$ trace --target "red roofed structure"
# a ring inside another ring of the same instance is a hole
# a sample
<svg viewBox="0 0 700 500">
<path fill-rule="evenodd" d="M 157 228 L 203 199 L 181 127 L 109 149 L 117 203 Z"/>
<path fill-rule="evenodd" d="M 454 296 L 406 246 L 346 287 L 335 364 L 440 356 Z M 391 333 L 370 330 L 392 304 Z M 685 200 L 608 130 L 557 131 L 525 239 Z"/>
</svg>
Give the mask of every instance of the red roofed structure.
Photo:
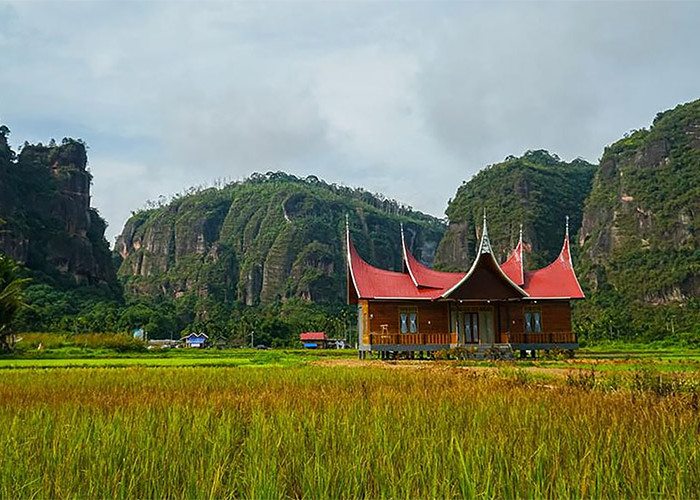
<svg viewBox="0 0 700 500">
<path fill-rule="evenodd" d="M 327 347 L 328 340 L 327 336 L 325 332 L 305 332 L 300 334 L 300 340 L 303 344 L 304 348 L 313 349 L 322 349 Z"/>
<path fill-rule="evenodd" d="M 585 298 L 574 271 L 569 247 L 568 218 L 563 246 L 558 258 L 546 267 L 532 271 L 524 271 L 522 228 L 518 243 L 505 262 L 499 265 L 492 253 L 485 218 L 476 257 L 469 270 L 462 273 L 438 272 L 420 263 L 409 250 L 401 227 L 403 267 L 402 272 L 383 270 L 368 264 L 358 253 L 351 240 L 349 226 L 346 230 L 348 285 L 348 303 L 358 306 L 360 337 L 359 347 L 361 358 L 369 351 L 394 352 L 432 351 L 461 346 L 506 346 L 523 352 L 556 348 L 575 349 L 578 345 L 571 327 L 570 300 Z"/>
<path fill-rule="evenodd" d="M 323 341 L 327 340 L 327 336 L 326 336 L 325 332 L 306 332 L 300 334 L 300 340 L 305 341 Z"/>
</svg>

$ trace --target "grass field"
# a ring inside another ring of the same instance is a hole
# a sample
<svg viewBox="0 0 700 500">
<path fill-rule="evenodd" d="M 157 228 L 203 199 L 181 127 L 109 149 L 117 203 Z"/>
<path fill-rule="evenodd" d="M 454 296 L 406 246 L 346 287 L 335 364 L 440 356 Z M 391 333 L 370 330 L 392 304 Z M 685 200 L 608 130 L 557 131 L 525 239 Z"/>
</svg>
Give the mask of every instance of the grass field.
<svg viewBox="0 0 700 500">
<path fill-rule="evenodd" d="M 696 371 L 666 372 L 655 369 L 667 361 L 642 359 L 642 369 L 625 371 L 563 370 L 555 366 L 519 364 L 463 366 L 453 362 L 402 363 L 361 362 L 344 357 L 327 359 L 294 353 L 248 351 L 237 356 L 153 358 L 123 358 L 116 361 L 140 362 L 137 366 L 51 369 L 24 368 L 0 370 L 0 498 L 423 498 L 628 497 L 698 498 L 700 471 L 700 383 Z M 200 366 L 146 366 L 150 361 L 197 362 Z M 34 363 L 81 361 L 73 359 L 30 359 Z M 217 360 L 230 360 L 231 366 L 201 366 Z M 87 360 L 109 364 L 106 358 Z"/>
<path fill-rule="evenodd" d="M 84 350 L 62 349 L 54 352 L 34 353 L 31 357 L 25 354 L 0 356 L 0 369 L 31 368 L 88 367 L 114 368 L 136 366 L 162 367 L 205 366 L 292 366 L 315 360 L 328 358 L 339 359 L 357 358 L 357 352 L 352 350 L 331 351 L 277 350 L 262 351 L 250 349 L 207 350 L 187 349 L 174 349 L 151 352 L 137 352 L 117 353 L 107 350 Z"/>
</svg>

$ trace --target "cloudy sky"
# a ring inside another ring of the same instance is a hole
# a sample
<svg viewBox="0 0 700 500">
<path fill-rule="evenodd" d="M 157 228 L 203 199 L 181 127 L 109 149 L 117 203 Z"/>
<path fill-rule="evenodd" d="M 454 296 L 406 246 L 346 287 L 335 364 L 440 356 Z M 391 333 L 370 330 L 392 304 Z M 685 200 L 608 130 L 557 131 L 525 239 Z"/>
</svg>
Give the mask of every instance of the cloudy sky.
<svg viewBox="0 0 700 500">
<path fill-rule="evenodd" d="M 147 201 L 220 179 L 240 179 L 255 171 L 283 170 L 376 191 L 440 217 L 459 184 L 486 165 L 531 149 L 545 148 L 568 160 L 578 157 L 597 162 L 605 146 L 632 129 L 648 126 L 656 112 L 700 97 L 700 3 L 560 2 L 325 2 L 49 1 L 0 2 L 0 122 L 10 126 L 13 145 L 69 136 L 82 138 L 89 144 L 89 164 L 94 176 L 93 203 L 109 221 L 108 238 L 112 242 L 131 211 Z"/>
</svg>

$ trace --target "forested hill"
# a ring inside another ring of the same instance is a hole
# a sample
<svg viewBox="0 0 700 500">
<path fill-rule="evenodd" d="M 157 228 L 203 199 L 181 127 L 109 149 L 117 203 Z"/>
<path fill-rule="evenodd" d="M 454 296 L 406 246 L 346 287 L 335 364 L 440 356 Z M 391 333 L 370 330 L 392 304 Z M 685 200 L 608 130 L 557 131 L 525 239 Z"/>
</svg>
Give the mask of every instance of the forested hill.
<svg viewBox="0 0 700 500">
<path fill-rule="evenodd" d="M 104 236 L 106 224 L 97 211 L 90 206 L 90 191 L 91 175 L 87 168 L 87 157 L 84 144 L 79 140 L 65 139 L 57 146 L 53 140 L 47 145 L 26 143 L 18 155 L 8 145 L 9 128 L 0 125 L 0 251 L 22 264 L 37 282 L 50 284 L 64 289 L 87 285 L 100 288 L 109 296 L 119 295 L 110 248 Z"/>
<path fill-rule="evenodd" d="M 588 305 L 594 309 L 608 311 L 610 328 L 627 329 L 636 324 L 639 328 L 653 327 L 650 314 L 658 316 L 656 323 L 662 323 L 671 331 L 670 316 L 675 309 L 674 329 L 684 324 L 689 327 L 700 317 L 698 299 L 700 295 L 700 168 L 700 99 L 658 114 L 649 129 L 635 131 L 605 149 L 586 208 L 582 226 L 578 239 L 582 247 L 580 273 L 594 294 Z"/>
<path fill-rule="evenodd" d="M 343 247 L 345 215 L 349 214 L 350 224 L 358 250 L 374 265 L 397 270 L 401 268 L 400 223 L 404 224 L 411 249 L 420 260 L 430 264 L 445 227 L 439 220 L 362 190 L 330 185 L 312 176 L 303 179 L 284 173 L 255 174 L 244 181 L 179 197 L 163 207 L 135 213 L 127 222 L 117 241 L 116 250 L 123 259 L 119 271 L 127 293 L 133 295 L 177 297 L 189 294 L 229 303 L 236 301 L 246 304 L 270 303 L 283 298 L 300 297 L 316 302 L 344 302 L 346 285 Z"/>
<path fill-rule="evenodd" d="M 584 201 L 589 192 L 596 166 L 579 159 L 569 163 L 562 161 L 555 155 L 543 150 L 526 152 L 522 157 L 508 157 L 505 161 L 487 167 L 460 186 L 454 198 L 450 201 L 446 211 L 449 221 L 448 229 L 438 248 L 435 262 L 437 267 L 447 270 L 467 270 L 473 259 L 478 231 L 481 226 L 484 208 L 487 214 L 490 240 L 499 261 L 505 260 L 508 254 L 517 244 L 520 224 L 523 225 L 524 241 L 526 246 L 525 265 L 530 269 L 548 264 L 557 256 L 563 241 L 566 215 L 570 217 L 570 231 L 574 235 L 582 221 Z"/>
</svg>

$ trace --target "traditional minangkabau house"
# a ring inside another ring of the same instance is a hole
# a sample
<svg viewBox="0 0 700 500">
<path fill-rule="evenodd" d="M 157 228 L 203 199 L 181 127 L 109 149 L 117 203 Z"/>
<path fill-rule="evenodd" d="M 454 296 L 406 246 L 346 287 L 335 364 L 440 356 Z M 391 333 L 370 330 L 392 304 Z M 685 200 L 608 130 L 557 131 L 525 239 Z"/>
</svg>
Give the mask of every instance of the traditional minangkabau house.
<svg viewBox="0 0 700 500">
<path fill-rule="evenodd" d="M 349 227 L 346 227 L 347 271 L 348 275 L 348 303 L 358 307 L 359 351 L 363 359 L 368 352 L 393 353 L 404 352 L 411 353 L 444 350 L 456 347 L 501 348 L 519 350 L 522 356 L 528 351 L 559 349 L 568 350 L 579 348 L 571 323 L 571 300 L 585 298 L 574 271 L 569 247 L 568 218 L 562 249 L 556 260 L 546 267 L 533 271 L 524 271 L 522 231 L 517 246 L 500 266 L 493 255 L 485 218 L 477 253 L 471 268 L 465 273 L 438 272 L 420 263 L 409 251 L 401 228 L 403 260 L 402 273 L 375 268 L 361 258 L 351 241 Z"/>
</svg>

